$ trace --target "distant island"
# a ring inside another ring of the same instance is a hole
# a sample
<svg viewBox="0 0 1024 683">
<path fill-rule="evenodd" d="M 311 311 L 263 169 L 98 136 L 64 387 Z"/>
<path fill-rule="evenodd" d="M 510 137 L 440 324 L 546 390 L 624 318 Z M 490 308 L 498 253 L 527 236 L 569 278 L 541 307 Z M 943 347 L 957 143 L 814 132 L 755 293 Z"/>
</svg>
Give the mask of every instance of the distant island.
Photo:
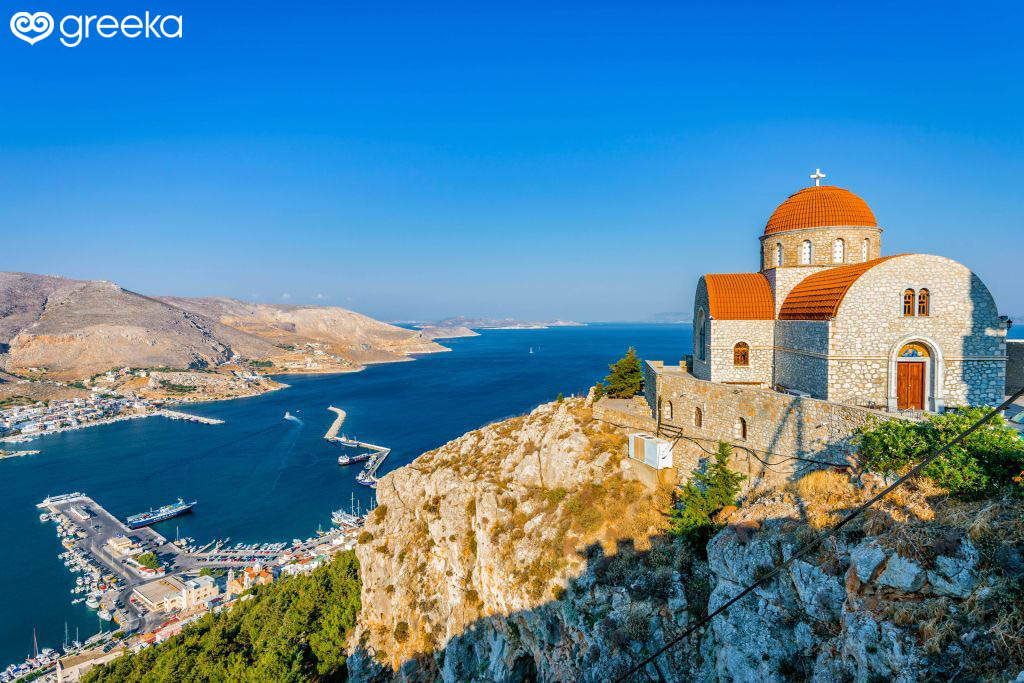
<svg viewBox="0 0 1024 683">
<path fill-rule="evenodd" d="M 458 316 L 431 322 L 413 322 L 414 327 L 425 331 L 464 330 L 471 333 L 470 335 L 461 334 L 457 336 L 470 336 L 474 334 L 471 330 L 486 329 L 545 329 L 555 327 L 577 327 L 586 325 L 580 322 L 559 320 L 547 321 L 528 321 L 511 318 L 498 319 L 486 318 L 475 318 L 463 316 Z M 450 333 L 448 337 L 456 336 Z M 441 338 L 441 334 L 435 338 Z"/>
</svg>

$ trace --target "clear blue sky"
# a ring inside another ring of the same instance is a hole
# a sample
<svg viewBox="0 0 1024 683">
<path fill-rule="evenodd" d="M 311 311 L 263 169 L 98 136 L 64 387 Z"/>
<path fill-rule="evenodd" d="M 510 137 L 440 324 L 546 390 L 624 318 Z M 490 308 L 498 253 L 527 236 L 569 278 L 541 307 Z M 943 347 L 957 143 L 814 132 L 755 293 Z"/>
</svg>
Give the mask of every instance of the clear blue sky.
<svg viewBox="0 0 1024 683">
<path fill-rule="evenodd" d="M 597 320 L 642 318 L 658 311 L 689 311 L 698 274 L 757 269 L 757 237 L 771 211 L 820 165 L 830 181 L 865 196 L 884 228 L 885 252 L 922 251 L 952 256 L 977 271 L 993 290 L 1002 313 L 1023 313 L 1020 282 L 1024 253 L 1023 3 L 579 3 L 201 2 L 41 1 L 9 10 L 47 10 L 53 15 L 151 12 L 184 14 L 183 40 L 89 39 L 77 48 L 62 47 L 54 35 L 31 47 L 2 28 L 0 52 L 5 77 L 0 102 L 0 230 L 4 241 L 0 269 L 108 279 L 142 292 L 342 305 L 389 319 L 469 314 Z"/>
</svg>

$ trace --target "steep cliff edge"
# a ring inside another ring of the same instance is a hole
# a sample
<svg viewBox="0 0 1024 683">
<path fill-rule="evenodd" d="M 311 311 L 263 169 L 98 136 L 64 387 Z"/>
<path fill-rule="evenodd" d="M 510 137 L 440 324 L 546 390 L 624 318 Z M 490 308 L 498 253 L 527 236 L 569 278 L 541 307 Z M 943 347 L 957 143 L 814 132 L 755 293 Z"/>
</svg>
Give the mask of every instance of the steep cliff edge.
<svg viewBox="0 0 1024 683">
<path fill-rule="evenodd" d="M 576 680 L 609 681 L 787 557 L 814 531 L 871 496 L 877 481 L 819 471 L 783 488 L 752 492 L 703 552 L 665 534 L 668 490 L 650 491 L 627 477 L 624 432 L 594 420 L 584 399 L 571 399 L 471 432 L 380 479 L 379 507 L 368 522 L 357 551 L 362 569 L 362 612 L 349 663 L 353 678 L 458 681 Z M 958 504 L 925 483 L 902 490 L 805 561 L 800 561 L 661 659 L 642 680 L 765 681 L 849 681 L 946 679 L 958 673 L 965 680 L 1006 680 L 1024 668 L 1024 609 L 1016 597 L 1024 579 L 1024 522 L 1018 498 Z"/>
</svg>

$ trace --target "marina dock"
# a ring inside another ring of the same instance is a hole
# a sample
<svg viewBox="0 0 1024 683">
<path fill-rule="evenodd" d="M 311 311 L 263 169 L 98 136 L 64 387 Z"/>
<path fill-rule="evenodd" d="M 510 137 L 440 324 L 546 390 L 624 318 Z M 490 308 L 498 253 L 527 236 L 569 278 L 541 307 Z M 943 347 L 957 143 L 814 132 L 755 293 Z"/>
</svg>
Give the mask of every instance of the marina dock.
<svg viewBox="0 0 1024 683">
<path fill-rule="evenodd" d="M 38 454 L 41 451 L 37 450 L 31 450 L 9 451 L 0 449 L 0 459 L 12 458 Z"/>
<path fill-rule="evenodd" d="M 182 420 L 212 425 L 220 424 L 224 424 L 224 420 L 199 416 L 167 409 L 161 409 L 154 414 L 173 419 Z"/>
<path fill-rule="evenodd" d="M 386 447 L 356 440 L 342 436 L 334 439 L 346 447 L 361 448 L 371 451 L 372 455 L 356 478 L 357 482 L 365 486 L 376 488 L 377 482 L 376 471 L 390 453 L 391 449 Z"/>
<path fill-rule="evenodd" d="M 150 527 L 130 528 L 84 493 L 76 492 L 47 498 L 35 506 L 41 511 L 40 520 L 55 522 L 65 550 L 61 557 L 72 571 L 84 572 L 80 591 L 88 593 L 89 606 L 98 610 L 102 618 L 115 620 L 124 631 L 153 629 L 167 615 L 147 612 L 130 598 L 135 588 L 165 576 L 194 576 L 204 569 L 241 569 L 258 563 L 267 566 L 282 564 L 298 553 L 312 553 L 324 545 L 344 548 L 353 547 L 362 525 L 362 519 L 354 516 L 344 524 L 305 540 L 296 539 L 291 543 L 237 544 L 233 547 L 225 547 L 226 541 L 215 541 L 200 547 L 188 546 L 186 540 L 171 542 Z M 134 558 L 142 552 L 153 552 L 162 567 L 158 571 L 142 567 Z M 132 547 L 131 553 L 119 552 L 116 548 Z"/>
</svg>

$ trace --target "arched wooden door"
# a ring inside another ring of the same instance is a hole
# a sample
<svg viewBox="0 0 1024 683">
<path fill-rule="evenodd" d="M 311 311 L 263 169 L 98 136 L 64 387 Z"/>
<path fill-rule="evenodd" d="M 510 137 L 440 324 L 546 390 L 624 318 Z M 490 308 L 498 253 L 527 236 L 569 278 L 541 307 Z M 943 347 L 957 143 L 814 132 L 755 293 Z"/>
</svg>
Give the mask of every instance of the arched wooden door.
<svg viewBox="0 0 1024 683">
<path fill-rule="evenodd" d="M 901 410 L 923 410 L 925 393 L 925 373 L 926 363 L 918 361 L 898 361 L 897 366 L 897 408 Z"/>
<path fill-rule="evenodd" d="M 925 410 L 928 379 L 928 373 L 932 354 L 927 346 L 920 342 L 911 342 L 904 345 L 899 351 L 897 365 L 897 410 Z"/>
</svg>

